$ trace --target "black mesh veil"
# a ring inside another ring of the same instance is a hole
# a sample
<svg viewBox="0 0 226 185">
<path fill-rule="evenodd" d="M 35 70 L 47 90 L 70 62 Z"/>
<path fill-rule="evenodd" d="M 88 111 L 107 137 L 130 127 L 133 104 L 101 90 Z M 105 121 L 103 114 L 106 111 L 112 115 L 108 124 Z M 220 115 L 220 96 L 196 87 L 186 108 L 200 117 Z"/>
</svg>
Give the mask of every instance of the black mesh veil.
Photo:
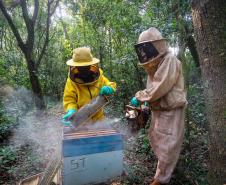
<svg viewBox="0 0 226 185">
<path fill-rule="evenodd" d="M 140 63 L 144 63 L 148 61 L 148 60 L 156 57 L 160 54 L 159 53 L 152 43 L 150 42 L 143 42 L 145 43 L 140 43 L 135 45 L 135 49 L 140 62 Z"/>
</svg>

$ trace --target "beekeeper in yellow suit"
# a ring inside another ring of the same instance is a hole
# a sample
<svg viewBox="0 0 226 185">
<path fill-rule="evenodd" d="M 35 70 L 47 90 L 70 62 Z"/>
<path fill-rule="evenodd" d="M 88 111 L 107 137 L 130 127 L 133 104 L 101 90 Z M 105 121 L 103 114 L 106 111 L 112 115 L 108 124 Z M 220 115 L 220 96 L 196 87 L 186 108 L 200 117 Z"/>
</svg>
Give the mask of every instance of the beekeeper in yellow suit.
<svg viewBox="0 0 226 185">
<path fill-rule="evenodd" d="M 154 175 L 154 180 L 150 185 L 160 185 L 169 183 L 170 179 L 179 157 L 184 134 L 184 110 L 187 103 L 186 99 L 186 95 L 184 87 L 184 82 L 181 62 L 172 54 L 169 51 L 167 42 L 156 28 L 152 27 L 140 33 L 138 43 L 134 46 L 139 59 L 140 66 L 144 68 L 148 76 L 147 81 L 146 89 L 137 92 L 131 101 L 131 105 L 138 106 L 142 102 L 149 102 L 152 111 L 151 126 L 149 133 L 150 142 L 153 149 L 158 158 L 158 162 L 155 177 Z"/>
<path fill-rule="evenodd" d="M 83 106 L 90 102 L 94 98 L 100 94 L 103 95 L 110 95 L 114 93 L 116 89 L 116 83 L 109 81 L 104 75 L 102 70 L 98 67 L 99 59 L 95 58 L 92 56 L 90 48 L 86 47 L 81 47 L 73 50 L 73 58 L 69 60 L 65 63 L 69 66 L 69 72 L 64 91 L 63 102 L 64 110 L 66 113 L 62 118 L 62 123 L 68 126 L 69 122 L 68 119 Z M 92 119 L 95 123 L 95 121 L 103 119 L 104 117 L 103 109 L 102 109 L 93 115 Z"/>
</svg>

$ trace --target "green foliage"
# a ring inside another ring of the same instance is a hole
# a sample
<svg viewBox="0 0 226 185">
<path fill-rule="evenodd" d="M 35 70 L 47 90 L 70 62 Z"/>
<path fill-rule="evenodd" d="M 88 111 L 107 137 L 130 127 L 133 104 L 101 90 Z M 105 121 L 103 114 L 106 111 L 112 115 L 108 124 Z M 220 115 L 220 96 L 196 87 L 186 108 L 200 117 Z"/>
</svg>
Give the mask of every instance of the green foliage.
<svg viewBox="0 0 226 185">
<path fill-rule="evenodd" d="M 177 21 L 174 14 L 171 15 L 172 7 L 178 5 L 180 12 L 183 12 L 183 18 L 189 17 L 188 9 L 189 10 L 188 1 L 175 1 L 171 0 L 169 3 L 161 1 L 155 1 L 149 2 L 144 0 L 128 1 L 122 1 L 94 0 L 74 2 L 64 0 L 64 6 L 60 3 L 64 10 L 71 18 L 62 17 L 54 20 L 50 32 L 49 47 L 38 71 L 38 75 L 45 95 L 52 95 L 58 99 L 62 96 L 64 84 L 67 76 L 67 67 L 64 63 L 71 58 L 72 49 L 81 46 L 91 46 L 94 57 L 101 58 L 100 67 L 103 68 L 105 75 L 118 83 L 118 92 L 115 100 L 124 103 L 128 103 L 129 99 L 134 95 L 137 90 L 144 88 L 146 77 L 144 70 L 137 66 L 137 58 L 133 46 L 136 43 L 139 33 L 151 26 L 156 26 L 175 44 L 177 28 Z M 2 60 L 6 70 L 2 76 L 6 79 L 19 86 L 24 86 L 30 89 L 30 84 L 27 71 L 27 67 L 21 55 L 15 48 L 16 43 L 11 32 L 6 32 L 8 41 L 10 40 L 4 49 L 4 56 Z M 35 55 L 39 54 L 44 41 L 43 32 L 45 25 L 46 12 L 45 8 L 41 8 L 39 14 L 39 20 L 36 27 Z M 12 11 L 12 15 L 17 26 L 21 26 L 20 34 L 26 39 L 26 31 L 25 26 L 21 18 L 22 14 L 20 8 L 16 8 Z M 41 7 L 46 5 L 40 2 Z"/>
<path fill-rule="evenodd" d="M 185 83 L 187 91 L 188 107 L 187 105 L 188 113 L 188 121 L 190 121 L 202 127 L 204 127 L 207 121 L 206 119 L 205 110 L 205 98 L 203 92 L 203 86 L 199 69 L 196 67 L 194 61 L 191 56 L 190 53 L 185 52 L 185 54 L 183 60 L 183 66 L 185 79 Z"/>
<path fill-rule="evenodd" d="M 5 66 L 4 68 L 4 62 L 2 58 L 0 58 L 0 79 L 1 79 L 0 83 L 3 83 L 7 81 L 7 73 L 5 68 L 4 70 Z"/>
<path fill-rule="evenodd" d="M 0 142 L 1 142 L 8 137 L 11 133 L 12 129 L 15 125 L 15 124 L 12 119 L 11 119 L 5 115 L 5 112 L 2 104 L 0 100 Z"/>
<path fill-rule="evenodd" d="M 205 101 L 203 93 L 203 88 L 201 84 L 194 84 L 190 85 L 188 94 L 189 94 L 188 98 L 190 110 L 189 109 L 190 117 L 191 121 L 195 123 L 200 125 L 201 126 L 205 126 L 205 125 L 207 122 L 205 112 L 205 106 L 204 101 Z"/>
<path fill-rule="evenodd" d="M 1 148 L 0 149 L 0 169 L 3 170 L 9 170 L 10 168 L 10 164 L 11 166 L 13 162 L 14 163 L 16 159 L 16 153 L 9 147 L 3 147 Z"/>
<path fill-rule="evenodd" d="M 139 13 L 139 7 L 137 2 L 125 1 L 114 1 L 110 2 L 106 0 L 104 1 L 90 1 L 84 5 L 83 13 L 87 28 L 86 34 L 87 40 L 92 41 L 87 44 L 91 45 L 95 53 L 101 60 L 101 66 L 104 70 L 106 76 L 113 80 L 117 82 L 118 90 L 115 99 L 125 104 L 127 104 L 131 96 L 140 88 L 144 88 L 144 82 L 145 76 L 143 70 L 137 66 L 137 60 L 135 52 L 133 48 L 134 43 L 136 43 L 137 37 L 138 32 L 139 32 L 142 19 Z M 90 35 L 90 39 L 88 34 L 90 30 L 92 30 Z M 125 9 L 127 10 L 125 13 Z"/>
<path fill-rule="evenodd" d="M 127 172 L 128 172 L 128 176 L 126 180 L 123 183 L 127 185 L 136 184 L 143 185 L 144 183 L 142 177 L 139 175 L 141 174 L 145 171 L 142 170 L 142 166 L 136 165 L 132 166 L 131 168 L 129 168 Z"/>
<path fill-rule="evenodd" d="M 64 40 L 63 43 L 63 49 L 62 47 L 63 53 L 62 53 L 64 61 L 72 57 L 72 49 L 74 48 L 71 48 L 71 45 L 69 41 L 68 40 Z"/>
<path fill-rule="evenodd" d="M 19 181 L 32 174 L 36 174 L 44 171 L 44 163 L 37 155 L 32 149 L 29 145 L 23 145 L 18 148 L 12 148 L 9 146 L 4 146 L 0 147 L 0 184 L 5 184 L 7 181 L 7 184 L 15 184 L 16 181 Z"/>
<path fill-rule="evenodd" d="M 145 129 L 142 129 L 139 131 L 139 135 L 137 139 L 138 145 L 140 146 L 137 151 L 139 153 L 148 155 L 149 154 L 152 152 L 150 146 L 150 141 L 149 141 L 147 133 L 145 133 Z"/>
<path fill-rule="evenodd" d="M 12 165 L 16 162 L 17 158 L 17 153 L 11 149 L 12 148 L 5 146 L 7 147 L 3 147 L 1 148 L 0 146 L 0 175 L 1 173 L 0 180 L 0 184 L 4 184 L 8 178 L 8 174 L 12 171 Z"/>
<path fill-rule="evenodd" d="M 24 86 L 28 88 L 30 88 L 30 85 L 28 73 L 26 68 L 26 64 L 24 60 L 22 55 L 19 53 L 18 52 L 17 48 L 14 48 L 14 46 L 10 47 L 10 49 L 0 51 L 0 82 L 9 84 L 9 85 L 18 87 L 19 86 Z"/>
<path fill-rule="evenodd" d="M 68 44 L 65 44 L 65 41 L 58 40 L 58 42 L 63 43 L 61 44 L 57 43 L 57 37 L 54 37 L 52 40 L 48 49 L 48 56 L 45 56 L 44 61 L 45 59 L 45 63 L 42 63 L 39 69 L 39 78 L 42 85 L 43 91 L 45 95 L 53 99 L 58 100 L 62 97 L 64 87 L 67 76 L 68 68 L 66 65 L 66 58 L 69 59 L 69 54 L 71 58 L 70 52 L 71 54 L 71 51 Z"/>
<path fill-rule="evenodd" d="M 186 111 L 186 119 L 185 121 L 186 125 L 186 129 L 184 141 L 184 147 L 178 167 L 182 172 L 183 169 L 183 174 L 189 177 L 190 181 L 194 183 L 191 179 L 195 179 L 200 184 L 207 184 L 207 153 L 208 148 L 207 147 L 208 143 L 207 134 L 208 134 L 207 129 L 207 122 L 205 112 L 205 104 L 204 106 L 205 97 L 203 93 L 203 87 L 200 72 L 196 67 L 194 61 L 189 53 L 185 52 L 183 60 L 183 64 L 187 93 L 187 97 L 188 103 Z"/>
</svg>

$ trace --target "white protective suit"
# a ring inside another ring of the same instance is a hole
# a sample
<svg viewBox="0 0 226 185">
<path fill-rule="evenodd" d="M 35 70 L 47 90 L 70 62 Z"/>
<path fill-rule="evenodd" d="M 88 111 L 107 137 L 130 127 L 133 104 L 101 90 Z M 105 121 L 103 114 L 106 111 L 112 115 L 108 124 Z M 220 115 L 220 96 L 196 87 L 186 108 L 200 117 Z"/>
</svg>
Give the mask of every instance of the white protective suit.
<svg viewBox="0 0 226 185">
<path fill-rule="evenodd" d="M 158 163 L 156 173 L 154 178 L 161 183 L 168 183 L 170 180 L 173 171 L 176 165 L 182 145 L 184 133 L 184 110 L 187 103 L 186 98 L 186 94 L 184 88 L 184 82 L 182 70 L 182 64 L 175 56 L 168 52 L 168 48 L 166 44 L 166 41 L 162 40 L 157 44 L 156 39 L 153 43 L 158 45 L 156 48 L 160 51 L 158 47 L 162 45 L 160 55 L 154 59 L 149 62 L 141 65 L 146 71 L 148 75 L 147 85 L 146 89 L 137 92 L 135 96 L 139 101 L 144 102 L 146 101 L 150 103 L 152 112 L 152 116 L 151 125 L 149 136 L 151 145 L 154 151 L 158 158 Z M 145 37 L 146 41 L 150 34 L 147 32 L 156 31 L 156 28 L 149 28 L 143 36 L 142 33 L 139 39 L 140 40 Z M 154 40 L 151 37 L 150 40 Z"/>
</svg>

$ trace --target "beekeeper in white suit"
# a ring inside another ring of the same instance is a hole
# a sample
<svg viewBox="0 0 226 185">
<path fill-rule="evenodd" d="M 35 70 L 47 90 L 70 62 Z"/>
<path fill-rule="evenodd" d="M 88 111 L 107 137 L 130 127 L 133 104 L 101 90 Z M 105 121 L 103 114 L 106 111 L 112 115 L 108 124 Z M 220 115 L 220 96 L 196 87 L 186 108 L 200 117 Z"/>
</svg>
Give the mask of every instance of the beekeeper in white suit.
<svg viewBox="0 0 226 185">
<path fill-rule="evenodd" d="M 160 185 L 169 183 L 170 179 L 179 157 L 184 134 L 184 111 L 187 103 L 186 99 L 186 95 L 184 87 L 184 82 L 181 62 L 172 54 L 168 51 L 168 44 L 166 40 L 156 28 L 152 27 L 140 33 L 137 45 L 134 46 L 139 59 L 139 65 L 144 68 L 148 76 L 146 89 L 138 91 L 132 99 L 130 103 L 134 106 L 138 106 L 142 102 L 149 102 L 151 108 L 152 114 L 151 124 L 149 136 L 151 145 L 158 158 L 158 162 L 155 177 L 154 175 L 154 180 L 150 185 Z"/>
</svg>

